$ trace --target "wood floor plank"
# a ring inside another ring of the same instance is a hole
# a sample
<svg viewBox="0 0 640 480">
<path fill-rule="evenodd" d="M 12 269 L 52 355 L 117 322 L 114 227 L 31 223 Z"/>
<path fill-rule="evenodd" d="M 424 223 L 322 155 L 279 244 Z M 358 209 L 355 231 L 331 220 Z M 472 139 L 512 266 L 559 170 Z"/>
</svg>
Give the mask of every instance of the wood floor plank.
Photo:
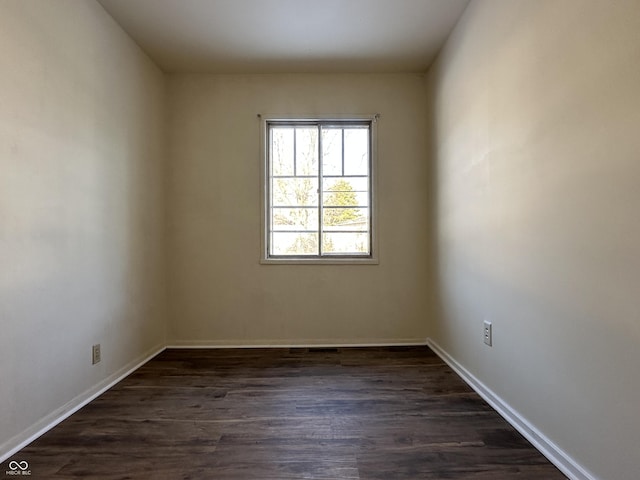
<svg viewBox="0 0 640 480">
<path fill-rule="evenodd" d="M 28 460 L 33 478 L 60 479 L 162 479 L 282 480 L 305 479 L 327 480 L 428 479 L 491 480 L 514 479 L 553 480 L 566 478 L 462 381 L 444 362 L 426 347 L 379 347 L 371 348 L 213 349 L 167 350 L 8 460 Z"/>
</svg>

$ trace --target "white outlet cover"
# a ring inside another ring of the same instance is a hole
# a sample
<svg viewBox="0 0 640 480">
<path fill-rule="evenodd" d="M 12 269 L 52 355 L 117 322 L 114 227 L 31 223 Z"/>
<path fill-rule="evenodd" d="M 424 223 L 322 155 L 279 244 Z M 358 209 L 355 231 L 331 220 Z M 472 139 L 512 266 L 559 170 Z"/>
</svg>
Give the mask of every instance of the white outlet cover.
<svg viewBox="0 0 640 480">
<path fill-rule="evenodd" d="M 484 343 L 489 346 L 492 346 L 492 323 L 488 321 L 484 320 L 484 330 L 483 335 L 484 339 Z"/>
<path fill-rule="evenodd" d="M 92 364 L 96 364 L 100 362 L 101 360 L 101 355 L 100 344 L 97 344 L 92 346 Z"/>
</svg>

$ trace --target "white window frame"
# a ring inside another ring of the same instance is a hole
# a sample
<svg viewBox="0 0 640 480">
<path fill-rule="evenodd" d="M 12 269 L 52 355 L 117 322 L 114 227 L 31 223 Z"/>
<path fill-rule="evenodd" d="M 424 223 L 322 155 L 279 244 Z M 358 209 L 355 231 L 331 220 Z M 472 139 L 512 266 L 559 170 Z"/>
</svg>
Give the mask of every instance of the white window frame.
<svg viewBox="0 0 640 480">
<path fill-rule="evenodd" d="M 260 121 L 261 169 L 261 243 L 260 264 L 306 264 L 333 265 L 348 264 L 375 265 L 379 264 L 379 249 L 377 235 L 378 231 L 377 212 L 377 125 L 379 118 L 378 114 L 371 115 L 338 115 L 320 116 L 316 115 L 300 116 L 276 115 L 258 115 Z M 270 176 L 269 169 L 269 124 L 276 122 L 330 122 L 332 121 L 338 122 L 361 121 L 370 122 L 370 169 L 369 173 L 370 187 L 370 226 L 370 254 L 359 256 L 351 255 L 297 256 L 270 256 L 268 251 L 269 221 L 270 210 L 269 189 Z"/>
</svg>

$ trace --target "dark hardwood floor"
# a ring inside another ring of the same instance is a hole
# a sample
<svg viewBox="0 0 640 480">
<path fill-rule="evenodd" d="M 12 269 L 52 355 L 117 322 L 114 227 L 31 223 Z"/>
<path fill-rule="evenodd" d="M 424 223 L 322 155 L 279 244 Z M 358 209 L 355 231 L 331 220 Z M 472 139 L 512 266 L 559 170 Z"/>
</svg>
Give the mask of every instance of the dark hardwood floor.
<svg viewBox="0 0 640 480">
<path fill-rule="evenodd" d="M 33 478 L 58 479 L 219 479 L 223 480 L 354 479 L 493 479 L 553 480 L 566 478 L 494 411 L 427 347 L 393 347 L 383 348 L 167 350 L 10 459 L 28 462 Z"/>
</svg>

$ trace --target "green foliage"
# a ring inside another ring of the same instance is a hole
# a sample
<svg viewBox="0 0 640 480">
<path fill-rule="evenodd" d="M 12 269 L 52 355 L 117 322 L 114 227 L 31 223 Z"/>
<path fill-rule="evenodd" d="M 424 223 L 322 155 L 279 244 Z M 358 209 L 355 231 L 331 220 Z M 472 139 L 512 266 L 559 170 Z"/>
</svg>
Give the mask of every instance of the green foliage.
<svg viewBox="0 0 640 480">
<path fill-rule="evenodd" d="M 360 218 L 359 211 L 355 208 L 329 208 L 332 207 L 348 207 L 357 205 L 357 198 L 352 186 L 348 181 L 341 179 L 336 182 L 333 186 L 329 188 L 330 194 L 325 197 L 324 202 L 325 208 L 323 212 L 323 222 L 325 226 L 336 226 L 356 220 Z"/>
</svg>

